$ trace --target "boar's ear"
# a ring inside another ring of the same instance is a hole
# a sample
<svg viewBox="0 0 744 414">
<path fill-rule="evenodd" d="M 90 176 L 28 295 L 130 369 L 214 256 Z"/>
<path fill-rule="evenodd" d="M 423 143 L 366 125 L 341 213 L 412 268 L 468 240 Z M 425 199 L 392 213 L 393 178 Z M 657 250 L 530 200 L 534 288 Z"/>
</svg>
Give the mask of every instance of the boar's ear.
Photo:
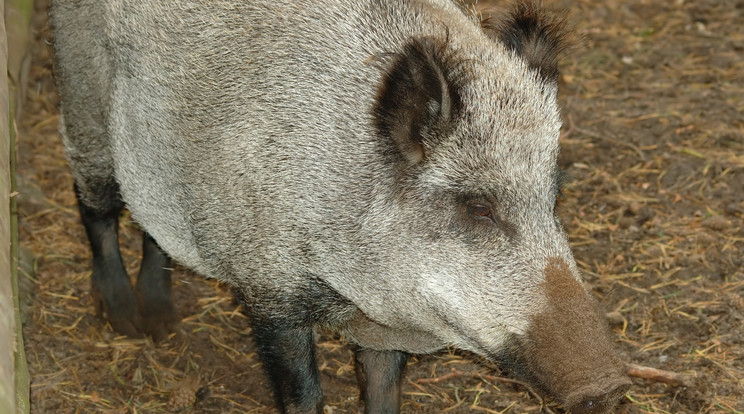
<svg viewBox="0 0 744 414">
<path fill-rule="evenodd" d="M 430 38 L 412 38 L 404 48 L 402 53 L 392 55 L 392 61 L 385 71 L 377 97 L 374 110 L 375 125 L 380 134 L 391 138 L 405 158 L 413 164 L 420 162 L 425 158 L 428 147 L 434 144 L 433 140 L 449 128 L 461 105 L 457 83 L 448 73 L 448 69 L 452 69 L 451 59 L 447 57 L 445 49 L 446 43 Z"/>
<path fill-rule="evenodd" d="M 568 25 L 565 16 L 550 14 L 543 10 L 533 1 L 526 0 L 518 2 L 506 16 L 499 18 L 495 18 L 485 14 L 481 24 L 486 34 L 504 43 L 506 47 L 524 58 L 530 68 L 537 70 L 543 79 L 553 82 L 557 82 L 558 74 L 558 57 L 570 45 Z"/>
</svg>

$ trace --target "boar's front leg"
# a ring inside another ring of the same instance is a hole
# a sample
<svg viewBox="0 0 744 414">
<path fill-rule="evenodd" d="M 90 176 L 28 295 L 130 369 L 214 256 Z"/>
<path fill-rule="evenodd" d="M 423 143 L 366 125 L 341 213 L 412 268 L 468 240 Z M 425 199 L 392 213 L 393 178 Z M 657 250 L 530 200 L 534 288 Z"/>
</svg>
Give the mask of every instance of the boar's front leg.
<svg viewBox="0 0 744 414">
<path fill-rule="evenodd" d="M 403 371 L 406 365 L 409 355 L 398 351 L 377 351 L 369 349 L 359 348 L 355 353 L 355 365 L 357 378 L 361 392 L 361 398 L 366 403 L 365 414 L 399 414 L 400 400 L 400 389 Z"/>
<path fill-rule="evenodd" d="M 118 240 L 118 216 L 123 207 L 116 190 L 103 185 L 99 192 L 104 193 L 100 198 L 102 204 L 97 208 L 91 207 L 84 202 L 77 185 L 75 190 L 82 222 L 89 240 L 93 257 L 92 285 L 91 290 L 97 315 L 101 317 L 105 315 L 114 330 L 130 337 L 140 337 L 141 318 L 139 314 L 137 301 L 121 257 Z"/>
<path fill-rule="evenodd" d="M 316 359 L 313 325 L 310 318 L 303 317 L 304 311 L 295 309 L 290 305 L 283 308 L 282 316 L 270 315 L 247 306 L 253 332 L 260 356 L 271 381 L 277 402 L 283 414 L 323 414 L 322 393 Z"/>
<path fill-rule="evenodd" d="M 171 267 L 170 259 L 149 234 L 144 232 L 142 245 L 143 255 L 140 271 L 136 285 L 136 292 L 139 300 L 142 319 L 142 327 L 145 333 L 150 334 L 155 342 L 165 338 L 180 323 L 180 319 L 173 303 L 171 289 Z"/>
</svg>

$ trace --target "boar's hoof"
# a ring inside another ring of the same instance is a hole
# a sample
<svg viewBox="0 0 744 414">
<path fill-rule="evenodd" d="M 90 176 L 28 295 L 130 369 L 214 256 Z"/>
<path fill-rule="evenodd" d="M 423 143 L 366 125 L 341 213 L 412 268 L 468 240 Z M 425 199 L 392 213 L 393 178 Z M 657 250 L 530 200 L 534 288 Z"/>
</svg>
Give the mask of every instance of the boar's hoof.
<svg viewBox="0 0 744 414">
<path fill-rule="evenodd" d="M 140 338 L 143 336 L 140 330 L 141 323 L 136 298 L 130 286 L 129 289 L 122 289 L 117 301 L 107 300 L 107 296 L 94 284 L 91 290 L 92 295 L 97 317 L 109 322 L 114 331 L 132 338 Z"/>
<path fill-rule="evenodd" d="M 582 396 L 571 396 L 568 401 L 579 401 L 568 407 L 571 414 L 592 414 L 611 413 L 620 398 L 627 392 L 630 387 L 630 383 L 627 379 L 612 385 L 607 391 L 601 391 L 596 394 L 590 394 Z M 592 390 L 595 392 L 598 390 Z"/>
<path fill-rule="evenodd" d="M 157 343 L 167 338 L 170 332 L 176 332 L 180 322 L 180 318 L 171 302 L 157 304 L 158 306 L 151 306 L 150 309 L 143 309 L 142 326 L 144 333 L 152 337 L 153 341 Z"/>
</svg>

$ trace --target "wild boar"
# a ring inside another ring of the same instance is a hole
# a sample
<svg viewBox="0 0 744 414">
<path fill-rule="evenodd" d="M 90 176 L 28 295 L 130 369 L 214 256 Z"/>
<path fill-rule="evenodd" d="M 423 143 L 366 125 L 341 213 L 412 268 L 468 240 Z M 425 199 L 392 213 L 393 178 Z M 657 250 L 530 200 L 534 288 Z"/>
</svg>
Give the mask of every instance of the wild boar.
<svg viewBox="0 0 744 414">
<path fill-rule="evenodd" d="M 319 326 L 338 332 L 356 346 L 357 372 L 367 413 L 398 413 L 401 374 L 410 353 L 429 353 L 451 345 L 495 360 L 506 355 L 533 384 L 563 402 L 574 413 L 609 412 L 629 385 L 595 304 L 584 288 L 555 209 L 559 188 L 557 161 L 560 118 L 557 103 L 557 56 L 563 45 L 563 24 L 529 2 L 518 3 L 501 20 L 481 22 L 477 14 L 446 0 L 321 0 L 55 0 L 50 8 L 56 79 L 61 97 L 62 133 L 82 217 L 93 253 L 92 289 L 97 309 L 119 333 L 163 337 L 179 320 L 170 295 L 170 257 L 204 275 L 232 285 L 250 317 L 258 350 L 273 386 L 279 408 L 286 413 L 322 413 L 322 395 L 314 351 L 314 329 Z M 144 230 L 142 270 L 133 288 L 122 264 L 117 238 L 118 215 L 125 206 Z"/>
</svg>

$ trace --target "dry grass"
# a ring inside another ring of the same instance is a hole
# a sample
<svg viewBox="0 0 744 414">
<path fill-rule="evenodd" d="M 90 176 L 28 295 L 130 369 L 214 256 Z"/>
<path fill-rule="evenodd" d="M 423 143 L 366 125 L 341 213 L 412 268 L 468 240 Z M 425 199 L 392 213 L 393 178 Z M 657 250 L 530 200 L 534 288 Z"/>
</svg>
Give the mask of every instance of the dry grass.
<svg viewBox="0 0 744 414">
<path fill-rule="evenodd" d="M 688 388 L 638 380 L 617 410 L 623 413 L 744 413 L 744 59 L 744 21 L 741 1 L 653 2 L 646 0 L 594 2 L 582 0 L 570 4 L 587 44 L 563 65 L 562 98 L 567 114 L 560 164 L 571 176 L 560 211 L 580 265 L 593 292 L 613 318 L 613 336 L 627 361 L 683 373 L 694 379 Z M 176 302 L 183 317 L 181 333 L 163 345 L 117 337 L 95 318 L 89 294 L 90 260 L 57 130 L 58 114 L 44 34 L 39 32 L 20 134 L 21 238 L 33 269 L 24 278 L 26 298 L 24 330 L 32 379 L 32 412 L 98 413 L 227 412 L 269 413 L 275 411 L 249 336 L 250 327 L 224 287 L 180 269 L 174 274 Z M 413 359 L 407 370 L 403 412 L 440 413 L 549 413 L 561 410 L 490 364 L 467 354 L 452 351 Z M 319 341 L 320 360 L 329 414 L 360 412 L 350 350 L 337 338 L 325 334 Z M 125 214 L 121 236 L 122 248 L 129 274 L 137 273 L 140 242 L 136 226 Z"/>
</svg>

